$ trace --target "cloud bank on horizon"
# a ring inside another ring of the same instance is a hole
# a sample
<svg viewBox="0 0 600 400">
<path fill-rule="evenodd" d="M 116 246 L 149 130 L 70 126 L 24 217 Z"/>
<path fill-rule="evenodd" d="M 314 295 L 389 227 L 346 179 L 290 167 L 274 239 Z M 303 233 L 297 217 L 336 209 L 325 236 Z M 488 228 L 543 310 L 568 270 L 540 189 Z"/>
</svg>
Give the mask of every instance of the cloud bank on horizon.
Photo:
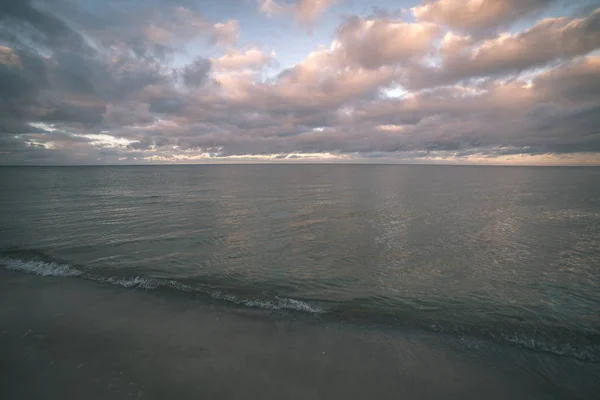
<svg viewBox="0 0 600 400">
<path fill-rule="evenodd" d="M 225 0 L 221 1 L 167 0 L 0 0 L 0 164 L 97 164 L 239 162 L 369 162 L 600 165 L 600 1 L 524 0 L 368 0 Z"/>
</svg>

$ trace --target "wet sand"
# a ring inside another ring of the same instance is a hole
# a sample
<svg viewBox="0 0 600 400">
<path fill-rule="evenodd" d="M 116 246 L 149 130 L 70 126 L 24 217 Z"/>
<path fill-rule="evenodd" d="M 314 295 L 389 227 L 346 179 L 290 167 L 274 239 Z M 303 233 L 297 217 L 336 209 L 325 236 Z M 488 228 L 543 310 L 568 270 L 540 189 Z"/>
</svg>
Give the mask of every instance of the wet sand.
<svg viewBox="0 0 600 400">
<path fill-rule="evenodd" d="M 74 278 L 41 277 L 0 269 L 0 399 L 367 399 L 593 399 L 600 389 L 600 365 L 587 363 L 482 341 L 420 332 L 356 326 L 315 317 L 276 313 L 212 303 L 195 296 L 127 289 Z"/>
</svg>

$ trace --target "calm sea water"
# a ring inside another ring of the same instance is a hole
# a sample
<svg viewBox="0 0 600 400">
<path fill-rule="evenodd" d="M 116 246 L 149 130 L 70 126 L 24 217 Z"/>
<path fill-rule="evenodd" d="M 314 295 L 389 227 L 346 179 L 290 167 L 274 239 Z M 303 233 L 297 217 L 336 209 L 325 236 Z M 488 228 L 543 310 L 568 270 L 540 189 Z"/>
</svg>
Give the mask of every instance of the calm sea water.
<svg viewBox="0 0 600 400">
<path fill-rule="evenodd" d="M 5 267 L 45 275 L 66 275 L 146 289 L 194 292 L 199 296 L 250 307 L 290 310 L 367 324 L 381 324 L 490 339 L 504 344 L 571 357 L 588 362 L 600 362 L 600 168 L 461 167 L 352 165 L 234 165 L 228 166 L 62 167 L 0 168 L 0 261 Z"/>
</svg>

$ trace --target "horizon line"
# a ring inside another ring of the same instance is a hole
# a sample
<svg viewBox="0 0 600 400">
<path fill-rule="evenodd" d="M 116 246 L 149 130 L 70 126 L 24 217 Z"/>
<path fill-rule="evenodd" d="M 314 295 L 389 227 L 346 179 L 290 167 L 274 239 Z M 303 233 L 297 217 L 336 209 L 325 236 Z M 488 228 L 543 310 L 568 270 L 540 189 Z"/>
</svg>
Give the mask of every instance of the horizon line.
<svg viewBox="0 0 600 400">
<path fill-rule="evenodd" d="M 117 164 L 0 164 L 0 168 L 13 167 L 59 167 L 63 168 L 68 167 L 143 167 L 176 166 L 216 166 L 257 165 L 263 166 L 268 165 L 288 165 L 292 166 L 305 165 L 355 165 L 398 166 L 416 166 L 439 167 L 545 167 L 596 168 L 600 168 L 600 164 L 463 164 L 451 163 L 447 164 L 441 163 L 402 163 L 368 162 L 245 162 L 240 162 L 193 163 L 161 163 Z"/>
</svg>

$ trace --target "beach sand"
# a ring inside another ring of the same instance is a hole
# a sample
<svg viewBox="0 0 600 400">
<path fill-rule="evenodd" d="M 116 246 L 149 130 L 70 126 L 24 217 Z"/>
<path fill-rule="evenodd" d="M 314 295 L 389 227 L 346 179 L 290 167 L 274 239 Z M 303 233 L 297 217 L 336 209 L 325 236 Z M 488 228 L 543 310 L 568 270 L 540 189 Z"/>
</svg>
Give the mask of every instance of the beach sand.
<svg viewBox="0 0 600 400">
<path fill-rule="evenodd" d="M 600 389 L 598 365 L 486 342 L 444 335 L 379 327 L 363 327 L 298 313 L 285 314 L 224 305 L 192 295 L 134 290 L 73 278 L 45 277 L 0 270 L 0 399 L 391 399 L 517 399 L 594 398 Z"/>
</svg>

